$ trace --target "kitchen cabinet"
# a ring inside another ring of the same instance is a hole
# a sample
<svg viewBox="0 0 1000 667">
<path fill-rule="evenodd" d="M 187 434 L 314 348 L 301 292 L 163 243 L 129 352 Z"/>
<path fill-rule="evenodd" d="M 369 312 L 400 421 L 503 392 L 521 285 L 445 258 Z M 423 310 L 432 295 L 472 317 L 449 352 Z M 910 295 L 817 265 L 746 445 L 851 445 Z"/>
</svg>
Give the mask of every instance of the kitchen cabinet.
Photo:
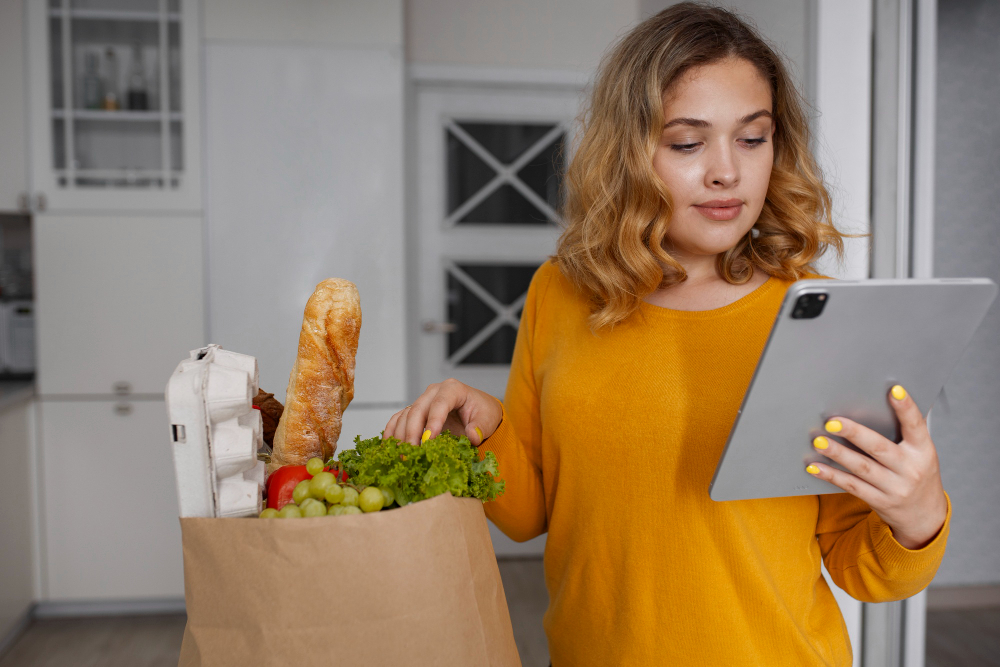
<svg viewBox="0 0 1000 667">
<path fill-rule="evenodd" d="M 94 216 L 43 214 L 35 216 L 36 313 L 38 356 L 37 386 L 41 396 L 136 394 L 161 396 L 172 371 L 190 350 L 205 344 L 203 301 L 203 270 L 201 218 L 191 216 Z"/>
<path fill-rule="evenodd" d="M 31 501 L 33 490 L 31 474 L 33 400 L 29 393 L 15 403 L 0 406 L 0 458 L 3 462 L 4 471 L 3 482 L 0 486 L 0 594 L 0 642 L 24 621 L 33 601 L 34 562 L 32 556 L 33 539 Z M 6 400 L 5 392 L 0 391 L 0 400 Z"/>
<path fill-rule="evenodd" d="M 27 169 L 27 125 L 25 116 L 26 92 L 24 63 L 23 16 L 24 4 L 20 0 L 0 2 L 0 120 L 0 207 L 0 211 L 16 211 L 28 206 L 27 195 L 28 190 Z"/>
<path fill-rule="evenodd" d="M 33 0 L 25 3 L 27 18 L 28 89 L 31 126 L 32 203 L 35 210 L 78 211 L 196 211 L 201 209 L 199 139 L 200 111 L 199 92 L 200 12 L 198 0 L 136 0 L 127 4 L 116 0 Z"/>
<path fill-rule="evenodd" d="M 165 402 L 161 401 L 41 401 L 38 406 L 42 423 L 40 443 L 40 490 L 44 547 L 42 599 L 47 602 L 65 602 L 183 597 L 183 568 L 177 497 Z"/>
</svg>

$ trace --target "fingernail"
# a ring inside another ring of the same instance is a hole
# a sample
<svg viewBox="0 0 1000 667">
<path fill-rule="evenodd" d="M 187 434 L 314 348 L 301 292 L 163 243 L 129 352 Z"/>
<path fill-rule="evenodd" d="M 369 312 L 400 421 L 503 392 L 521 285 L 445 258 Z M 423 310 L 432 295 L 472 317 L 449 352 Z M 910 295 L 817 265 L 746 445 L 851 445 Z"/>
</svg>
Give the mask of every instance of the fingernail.
<svg viewBox="0 0 1000 667">
<path fill-rule="evenodd" d="M 815 448 L 824 450 L 829 447 L 829 443 L 828 439 L 822 436 L 819 436 L 814 439 L 813 444 Z"/>
<path fill-rule="evenodd" d="M 891 392 L 892 396 L 897 400 L 901 400 L 905 398 L 907 394 L 906 390 L 900 385 L 896 385 L 892 387 Z"/>
<path fill-rule="evenodd" d="M 833 433 L 837 433 L 841 431 L 843 427 L 842 423 L 837 420 L 829 420 L 825 425 L 825 429 L 829 432 Z"/>
<path fill-rule="evenodd" d="M 426 442 L 430 439 L 431 435 L 431 431 L 428 429 L 423 432 L 421 439 L 421 443 L 425 443 Z"/>
<path fill-rule="evenodd" d="M 474 427 L 474 429 L 476 433 L 479 438 L 479 439 L 481 443 L 483 439 L 483 435 L 481 429 L 477 426 L 478 427 Z"/>
<path fill-rule="evenodd" d="M 806 472 L 807 472 L 814 475 L 820 473 L 820 469 L 815 465 L 811 464 L 806 467 Z"/>
</svg>

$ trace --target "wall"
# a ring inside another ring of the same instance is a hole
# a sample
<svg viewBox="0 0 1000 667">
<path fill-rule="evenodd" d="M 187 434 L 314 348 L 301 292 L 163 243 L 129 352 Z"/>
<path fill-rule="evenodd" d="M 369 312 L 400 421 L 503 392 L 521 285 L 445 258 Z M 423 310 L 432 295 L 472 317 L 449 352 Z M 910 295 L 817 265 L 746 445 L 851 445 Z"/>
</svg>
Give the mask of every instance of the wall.
<svg viewBox="0 0 1000 667">
<path fill-rule="evenodd" d="M 992 0 L 950 0 L 939 3 L 938 44 L 934 272 L 937 277 L 986 276 L 1000 283 L 1000 226 L 995 204 L 997 176 L 1000 172 L 1000 50 L 1000 4 Z M 995 303 L 945 388 L 947 403 L 940 400 L 932 410 L 931 428 L 941 461 L 943 480 L 953 502 L 953 519 L 949 547 L 934 584 L 945 585 L 1000 583 L 1000 483 L 1000 451 L 996 445 L 1000 426 L 1000 382 L 1000 305 Z"/>
<path fill-rule="evenodd" d="M 517 0 L 498 2 L 494 0 L 411 0 L 406 3 L 406 53 L 408 62 L 460 65 L 564 69 L 591 72 L 596 66 L 605 48 L 638 19 L 637 2 L 609 2 L 605 0 L 551 0 L 544 2 Z"/>
<path fill-rule="evenodd" d="M 377 435 L 393 412 L 405 405 L 403 206 L 403 115 L 402 0 L 324 2 L 311 0 L 285 2 L 205 0 L 205 141 L 209 327 L 211 341 L 258 358 L 261 386 L 282 401 L 296 354 L 303 309 L 317 282 L 328 277 L 344 277 L 356 283 L 361 295 L 363 322 L 357 359 L 354 403 L 345 412 L 341 449 L 356 435 Z"/>
</svg>

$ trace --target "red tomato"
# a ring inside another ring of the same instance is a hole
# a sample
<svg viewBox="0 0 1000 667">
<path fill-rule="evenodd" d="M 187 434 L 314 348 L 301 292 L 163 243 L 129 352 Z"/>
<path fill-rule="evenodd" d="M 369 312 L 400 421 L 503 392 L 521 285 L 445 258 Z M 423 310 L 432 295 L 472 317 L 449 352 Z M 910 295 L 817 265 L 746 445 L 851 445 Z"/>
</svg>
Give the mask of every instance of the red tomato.
<svg viewBox="0 0 1000 667">
<path fill-rule="evenodd" d="M 312 476 L 308 473 L 305 465 L 298 466 L 284 466 L 274 471 L 267 480 L 267 507 L 279 510 L 287 503 L 292 502 L 294 488 L 301 481 L 311 479 Z"/>
</svg>

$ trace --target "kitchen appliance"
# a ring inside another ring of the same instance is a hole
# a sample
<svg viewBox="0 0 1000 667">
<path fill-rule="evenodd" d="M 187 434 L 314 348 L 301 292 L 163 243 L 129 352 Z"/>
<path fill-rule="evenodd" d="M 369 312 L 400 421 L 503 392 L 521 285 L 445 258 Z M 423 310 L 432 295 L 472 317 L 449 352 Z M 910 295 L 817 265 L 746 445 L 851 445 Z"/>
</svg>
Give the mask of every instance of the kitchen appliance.
<svg viewBox="0 0 1000 667">
<path fill-rule="evenodd" d="M 35 330 L 33 301 L 28 300 L 13 300 L 0 303 L 0 373 L 16 375 L 29 374 L 35 372 Z"/>
</svg>

